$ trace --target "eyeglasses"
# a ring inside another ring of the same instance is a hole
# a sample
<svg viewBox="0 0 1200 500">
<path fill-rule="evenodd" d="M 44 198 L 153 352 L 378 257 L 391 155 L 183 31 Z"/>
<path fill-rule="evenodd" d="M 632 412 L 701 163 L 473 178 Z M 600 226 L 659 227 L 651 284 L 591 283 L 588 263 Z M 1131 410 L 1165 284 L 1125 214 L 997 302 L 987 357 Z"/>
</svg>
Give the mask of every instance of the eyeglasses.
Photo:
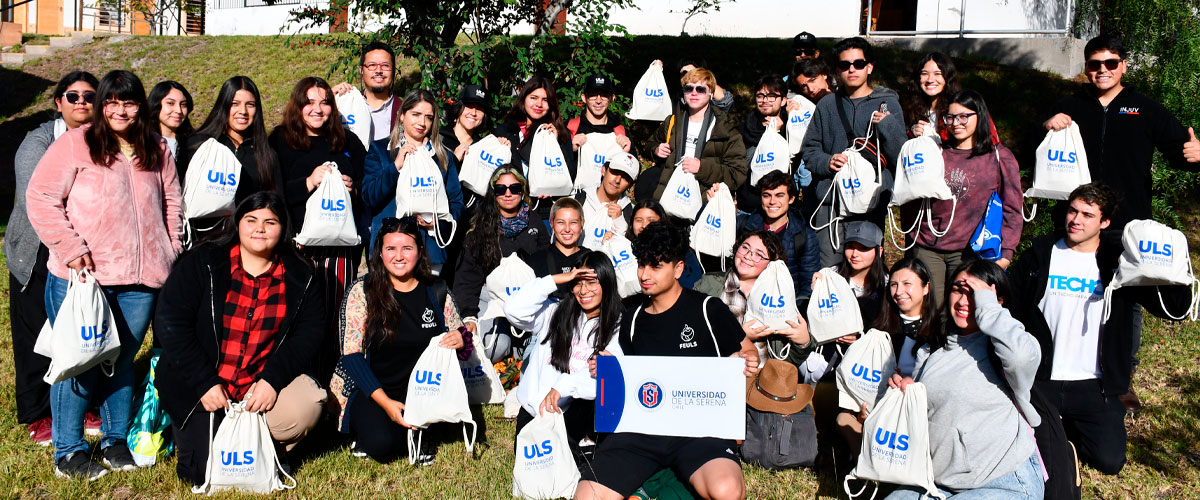
<svg viewBox="0 0 1200 500">
<path fill-rule="evenodd" d="M 140 104 L 134 101 L 123 101 L 109 100 L 104 102 L 104 110 L 108 112 L 115 112 L 122 109 L 128 114 L 136 114 L 140 107 Z"/>
<path fill-rule="evenodd" d="M 811 48 L 803 48 L 801 49 L 797 49 L 794 51 L 796 56 L 815 56 L 817 52 L 817 49 Z"/>
<path fill-rule="evenodd" d="M 1102 65 L 1110 71 L 1115 71 L 1119 66 L 1122 59 L 1118 58 L 1109 58 L 1111 59 L 1100 60 L 1098 59 L 1086 61 L 1086 69 L 1090 72 L 1096 72 L 1100 71 Z"/>
<path fill-rule="evenodd" d="M 85 103 L 90 104 L 94 103 L 96 94 L 95 92 L 85 92 L 81 93 L 73 91 L 70 92 L 66 92 L 63 97 L 69 104 L 77 104 L 81 98 Z"/>
<path fill-rule="evenodd" d="M 683 87 L 683 91 L 685 94 L 692 93 L 703 95 L 708 92 L 708 88 L 704 86 L 684 85 Z"/>
<path fill-rule="evenodd" d="M 510 185 L 498 184 L 493 185 L 493 190 L 496 197 L 503 196 L 507 193 L 511 193 L 518 196 L 523 195 L 523 185 L 520 183 L 508 184 Z"/>
<path fill-rule="evenodd" d="M 837 68 L 842 71 L 846 71 L 850 69 L 852 65 L 856 69 L 864 69 L 869 63 L 864 59 L 858 59 L 853 61 L 839 60 L 837 63 Z"/>
<path fill-rule="evenodd" d="M 756 100 L 764 100 L 777 99 L 782 97 L 782 95 L 774 93 L 769 94 L 761 93 L 756 93 L 755 96 Z"/>
<path fill-rule="evenodd" d="M 967 124 L 970 118 L 978 114 L 974 112 L 970 112 L 968 113 L 962 113 L 954 115 L 950 114 L 942 116 L 943 123 L 947 125 L 953 125 L 958 123 Z"/>
<path fill-rule="evenodd" d="M 601 289 L 601 286 L 598 280 L 594 279 L 589 279 L 585 280 L 577 280 L 572 289 L 577 292 L 585 289 L 593 291 Z"/>
<path fill-rule="evenodd" d="M 743 243 L 738 249 L 738 253 L 742 254 L 750 258 L 751 262 L 755 264 L 769 259 L 769 257 L 758 251 L 754 251 L 748 243 Z"/>
<path fill-rule="evenodd" d="M 390 63 L 380 63 L 372 62 L 363 64 L 363 67 L 369 71 L 374 71 L 378 70 L 385 71 L 389 71 L 393 69 L 393 65 Z"/>
</svg>

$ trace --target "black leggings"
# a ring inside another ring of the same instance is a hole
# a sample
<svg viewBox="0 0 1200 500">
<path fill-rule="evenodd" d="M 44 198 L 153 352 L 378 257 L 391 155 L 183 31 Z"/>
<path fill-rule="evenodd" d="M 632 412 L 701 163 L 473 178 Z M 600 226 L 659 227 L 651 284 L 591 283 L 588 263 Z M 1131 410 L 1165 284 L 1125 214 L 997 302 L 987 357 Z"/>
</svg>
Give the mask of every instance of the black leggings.
<svg viewBox="0 0 1200 500">
<path fill-rule="evenodd" d="M 348 406 L 349 425 L 357 443 L 355 448 L 379 462 L 408 456 L 407 441 L 407 429 L 392 421 L 385 411 L 369 397 L 360 392 Z"/>
</svg>

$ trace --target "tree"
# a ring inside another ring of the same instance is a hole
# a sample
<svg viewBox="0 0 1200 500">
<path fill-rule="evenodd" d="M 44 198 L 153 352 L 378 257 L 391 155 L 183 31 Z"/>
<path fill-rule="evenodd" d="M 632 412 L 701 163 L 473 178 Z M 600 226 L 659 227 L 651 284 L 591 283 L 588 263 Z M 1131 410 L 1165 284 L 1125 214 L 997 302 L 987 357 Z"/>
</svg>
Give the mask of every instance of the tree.
<svg viewBox="0 0 1200 500">
<path fill-rule="evenodd" d="M 560 94 L 566 96 L 578 95 L 582 79 L 592 72 L 599 71 L 616 58 L 616 40 L 629 36 L 624 26 L 610 24 L 611 8 L 633 7 L 633 0 L 468 0 L 457 2 L 433 2 L 426 0 L 354 0 L 354 19 L 346 19 L 348 35 L 318 35 L 319 42 L 341 47 L 345 52 L 331 71 L 348 70 L 357 61 L 359 48 L 371 39 L 385 41 L 419 64 L 420 86 L 432 91 L 444 100 L 453 100 L 462 84 L 478 84 L 487 87 L 505 104 L 512 99 L 510 93 L 531 74 L 542 74 L 554 78 Z M 349 11 L 351 0 L 332 0 L 326 9 L 312 6 L 291 12 L 291 24 L 299 29 L 341 22 L 341 13 Z M 511 28 L 521 22 L 535 25 L 535 34 L 527 40 L 511 35 Z M 562 34 L 554 33 L 555 21 L 563 11 L 569 15 Z"/>
<path fill-rule="evenodd" d="M 721 4 L 726 0 L 694 0 L 692 6 L 682 11 L 670 11 L 673 13 L 680 13 L 687 14 L 681 27 L 681 36 L 688 35 L 686 28 L 687 23 L 693 17 L 700 14 L 708 13 L 710 10 L 715 12 L 720 10 Z M 737 0 L 727 0 L 731 2 Z"/>
<path fill-rule="evenodd" d="M 1129 71 L 1124 80 L 1136 85 L 1138 91 L 1159 101 L 1187 126 L 1200 127 L 1200 108 L 1195 107 L 1195 100 L 1200 91 L 1200 0 L 1081 0 L 1076 24 L 1077 35 L 1096 31 L 1120 35 L 1129 50 Z M 1153 205 L 1155 218 L 1180 228 L 1183 224 L 1173 207 L 1181 203 L 1195 203 L 1193 196 L 1200 184 L 1200 175 L 1164 168 L 1165 162 L 1156 154 L 1153 173 Z"/>
</svg>

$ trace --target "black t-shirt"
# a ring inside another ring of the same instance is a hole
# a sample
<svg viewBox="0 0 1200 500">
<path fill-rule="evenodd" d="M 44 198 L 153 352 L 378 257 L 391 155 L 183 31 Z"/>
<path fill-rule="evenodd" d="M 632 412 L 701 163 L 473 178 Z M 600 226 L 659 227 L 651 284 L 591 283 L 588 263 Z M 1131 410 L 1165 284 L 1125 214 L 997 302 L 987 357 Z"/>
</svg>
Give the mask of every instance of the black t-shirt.
<svg viewBox="0 0 1200 500">
<path fill-rule="evenodd" d="M 524 259 L 534 272 L 537 277 L 542 277 L 557 274 L 569 272 L 578 264 L 580 258 L 584 253 L 582 248 L 569 256 L 562 253 L 555 244 L 550 245 L 530 255 Z"/>
<path fill-rule="evenodd" d="M 437 308 L 431 299 L 426 285 L 421 284 L 409 292 L 393 291 L 393 296 L 400 305 L 401 313 L 393 339 L 375 344 L 370 353 L 370 367 L 388 396 L 401 402 L 406 398 L 409 379 L 416 363 L 428 345 L 430 339 L 442 333 L 437 318 Z"/>
<path fill-rule="evenodd" d="M 674 305 L 664 312 L 657 314 L 648 313 L 645 309 L 631 308 L 622 317 L 619 340 L 624 354 L 635 355 L 678 356 L 729 356 L 738 351 L 745 336 L 739 321 L 720 300 L 713 299 L 706 294 L 685 288 Z M 704 315 L 704 302 L 709 298 L 707 306 L 708 322 Z M 633 324 L 635 313 L 637 324 Z"/>
</svg>

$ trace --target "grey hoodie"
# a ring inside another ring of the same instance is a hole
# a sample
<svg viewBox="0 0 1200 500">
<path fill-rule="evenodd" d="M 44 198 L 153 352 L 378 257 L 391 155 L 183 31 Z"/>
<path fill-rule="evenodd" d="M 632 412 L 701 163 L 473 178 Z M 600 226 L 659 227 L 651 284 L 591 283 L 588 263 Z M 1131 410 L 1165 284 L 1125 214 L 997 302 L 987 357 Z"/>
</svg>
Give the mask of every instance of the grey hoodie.
<svg viewBox="0 0 1200 500">
<path fill-rule="evenodd" d="M 14 204 L 7 226 L 4 247 L 6 263 L 10 273 L 24 286 L 28 284 L 41 243 L 29 220 L 26 209 L 26 190 L 36 166 L 55 138 L 54 130 L 56 120 L 51 120 L 41 124 L 35 129 L 29 132 L 18 148 L 14 158 L 15 185 Z"/>
<path fill-rule="evenodd" d="M 996 294 L 989 290 L 974 291 L 976 318 L 981 331 L 967 335 L 949 335 L 947 347 L 931 353 L 928 345 L 917 352 L 913 379 L 927 386 L 930 448 L 935 484 L 953 490 L 976 489 L 1014 471 L 1028 460 L 1034 452 L 1035 445 L 1022 413 L 1034 427 L 1040 424 L 1040 418 L 1029 401 L 1030 390 L 1040 362 L 1041 352 L 1037 340 L 997 302 Z M 989 344 L 1002 364 L 1003 378 L 996 369 L 989 354 Z"/>
<path fill-rule="evenodd" d="M 851 99 L 841 92 L 828 94 L 819 100 L 802 144 L 801 154 L 805 165 L 812 171 L 813 180 L 816 184 L 816 193 L 819 197 L 827 192 L 836 173 L 830 170 L 829 162 L 832 155 L 840 153 L 849 147 L 845 129 L 838 113 L 837 102 L 841 100 L 855 137 L 865 137 L 872 113 L 878 110 L 881 104 L 886 104 L 891 115 L 884 118 L 875 127 L 879 134 L 882 154 L 889 166 L 894 166 L 903 144 L 908 138 L 897 93 L 887 88 L 876 86 L 867 97 Z"/>
</svg>

